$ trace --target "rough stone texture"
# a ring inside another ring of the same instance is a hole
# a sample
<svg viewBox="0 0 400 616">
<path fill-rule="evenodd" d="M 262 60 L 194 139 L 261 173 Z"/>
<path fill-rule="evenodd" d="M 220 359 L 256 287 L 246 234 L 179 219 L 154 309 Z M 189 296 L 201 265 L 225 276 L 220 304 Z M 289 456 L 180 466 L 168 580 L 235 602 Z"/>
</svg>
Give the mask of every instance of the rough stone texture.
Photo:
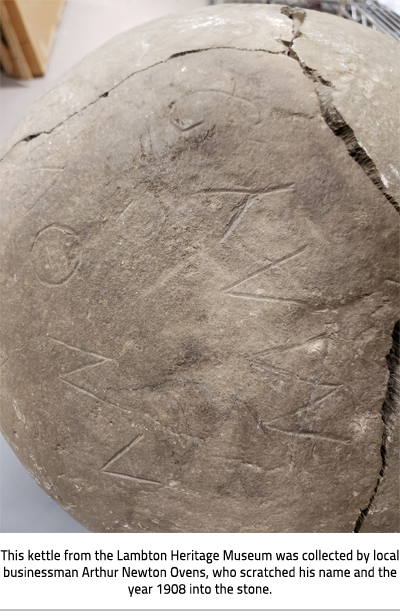
<svg viewBox="0 0 400 616">
<path fill-rule="evenodd" d="M 376 490 L 372 496 L 368 509 L 359 517 L 360 532 L 392 532 L 398 530 L 400 526 L 400 455 L 399 394 L 400 389 L 399 384 L 400 371 L 399 362 L 399 328 L 400 322 L 397 322 L 393 335 L 393 345 L 387 359 L 390 375 L 387 392 L 383 408 L 384 431 L 382 441 L 382 450 L 383 464 L 380 477 L 377 483 Z"/>
<path fill-rule="evenodd" d="M 359 144 L 374 163 L 384 186 L 391 195 L 399 202 L 400 196 L 399 166 L 400 154 L 400 138 L 398 113 L 394 112 L 393 101 L 398 101 L 400 77 L 400 47 L 385 35 L 377 32 L 372 42 L 369 28 L 355 29 L 354 24 L 342 19 L 341 27 L 337 27 L 337 18 L 332 15 L 315 12 L 312 19 L 306 19 L 301 27 L 302 35 L 294 40 L 293 49 L 300 60 L 326 82 L 332 85 L 325 91 L 331 105 L 341 115 L 347 125 L 351 127 Z"/>
<path fill-rule="evenodd" d="M 344 110 L 362 95 L 358 77 L 348 88 L 336 66 L 348 47 L 349 63 L 354 49 L 334 41 L 370 37 L 364 62 L 375 67 L 374 51 L 382 36 L 337 18 L 324 77 L 307 68 L 302 52 L 323 57 L 330 30 L 320 42 L 315 34 L 325 17 L 314 12 L 281 14 L 278 6 L 217 7 L 154 22 L 118 37 L 82 62 L 43 97 L 13 136 L 1 165 L 4 199 L 2 219 L 2 430 L 14 450 L 42 487 L 72 515 L 94 531 L 141 532 L 353 532 L 361 513 L 378 504 L 385 474 L 394 473 L 395 441 L 382 464 L 381 445 L 385 430 L 383 406 L 388 387 L 387 355 L 398 310 L 398 220 L 395 198 L 379 180 L 389 152 L 395 152 L 396 134 L 389 132 L 383 145 L 377 138 L 363 158 L 361 134 L 373 134 L 376 117 L 372 114 L 343 131 Z M 385 517 L 373 530 L 382 532 L 398 530 L 393 493 Z M 374 101 L 386 106 L 383 121 L 396 110 L 395 91 L 388 88 L 384 95 L 374 92 Z M 374 174 L 364 161 L 374 153 Z M 397 49 L 396 43 L 385 39 L 388 49 Z"/>
<path fill-rule="evenodd" d="M 63 77 L 55 83 L 54 87 L 38 99 L 31 112 L 19 126 L 6 144 L 6 151 L 18 141 L 38 132 L 50 131 L 71 116 L 93 103 L 104 93 L 116 87 L 127 78 L 156 64 L 166 62 L 172 55 L 221 46 L 247 50 L 262 50 L 273 53 L 281 53 L 285 51 L 285 43 L 292 41 L 292 26 L 286 17 L 282 15 L 278 6 L 272 6 L 268 13 L 258 7 L 239 7 L 231 7 L 229 11 L 218 9 L 209 9 L 194 11 L 190 14 L 169 16 L 152 21 L 116 37 L 85 58 Z M 71 77 L 75 86 L 71 89 Z"/>
</svg>

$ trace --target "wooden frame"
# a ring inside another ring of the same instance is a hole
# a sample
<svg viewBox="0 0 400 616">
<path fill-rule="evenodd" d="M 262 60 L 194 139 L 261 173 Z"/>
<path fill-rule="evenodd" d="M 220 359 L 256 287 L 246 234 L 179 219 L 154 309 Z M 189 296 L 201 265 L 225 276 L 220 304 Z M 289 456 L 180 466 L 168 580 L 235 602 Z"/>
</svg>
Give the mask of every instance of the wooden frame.
<svg viewBox="0 0 400 616">
<path fill-rule="evenodd" d="M 24 79 L 30 79 L 34 76 L 42 76 L 47 68 L 55 38 L 66 0 L 0 0 L 1 52 L 0 56 L 2 68 L 7 74 Z"/>
</svg>

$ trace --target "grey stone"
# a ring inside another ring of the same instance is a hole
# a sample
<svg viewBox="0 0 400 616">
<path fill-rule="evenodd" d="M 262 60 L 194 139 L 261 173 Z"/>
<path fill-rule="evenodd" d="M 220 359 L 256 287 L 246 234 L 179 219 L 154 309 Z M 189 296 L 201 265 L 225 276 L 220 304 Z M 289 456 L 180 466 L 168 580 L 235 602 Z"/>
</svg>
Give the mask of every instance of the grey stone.
<svg viewBox="0 0 400 616">
<path fill-rule="evenodd" d="M 396 192 L 380 178 L 397 135 L 365 152 L 359 129 L 372 135 L 373 113 L 351 127 L 343 110 L 361 95 L 357 78 L 347 90 L 335 68 L 338 31 L 357 39 L 362 27 L 338 19 L 324 78 L 305 63 L 298 43 L 306 38 L 321 57 L 331 38 L 318 42 L 315 33 L 324 16 L 311 12 L 281 14 L 279 6 L 220 6 L 157 21 L 120 36 L 83 61 L 42 98 L 10 140 L 1 165 L 3 188 L 2 237 L 2 431 L 19 458 L 45 490 L 90 530 L 105 532 L 353 532 L 362 511 L 373 509 L 372 497 L 383 472 L 393 472 L 390 455 L 384 469 L 381 450 L 388 379 L 387 355 L 398 310 L 398 220 Z M 370 43 L 364 64 L 383 60 L 373 55 L 377 34 L 367 30 Z M 395 91 L 385 91 L 385 114 L 395 114 Z M 397 531 L 395 514 L 388 513 L 380 531 Z"/>
<path fill-rule="evenodd" d="M 400 138 L 398 114 L 394 109 L 399 108 L 400 60 L 400 48 L 388 35 L 375 32 L 372 41 L 370 29 L 366 28 L 354 28 L 354 23 L 343 19 L 338 27 L 337 18 L 332 15 L 315 12 L 312 19 L 306 19 L 301 27 L 302 35 L 294 40 L 293 49 L 303 63 L 325 81 L 331 84 L 328 93 L 333 105 L 353 131 L 358 142 L 376 166 L 384 187 L 399 203 L 400 193 L 399 169 L 400 153 Z"/>
</svg>

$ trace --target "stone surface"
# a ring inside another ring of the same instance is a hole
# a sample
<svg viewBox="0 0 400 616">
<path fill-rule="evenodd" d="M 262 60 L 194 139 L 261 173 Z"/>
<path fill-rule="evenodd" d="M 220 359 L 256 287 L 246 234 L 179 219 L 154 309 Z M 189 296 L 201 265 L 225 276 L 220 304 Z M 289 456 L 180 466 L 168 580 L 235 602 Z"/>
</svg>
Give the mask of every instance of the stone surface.
<svg viewBox="0 0 400 616">
<path fill-rule="evenodd" d="M 329 93 L 334 106 L 354 132 L 358 141 L 377 167 L 380 178 L 390 194 L 399 202 L 400 196 L 399 166 L 400 156 L 400 125 L 398 119 L 400 72 L 400 48 L 389 36 L 376 32 L 372 43 L 369 28 L 355 29 L 353 22 L 342 19 L 338 28 L 336 16 L 315 12 L 312 19 L 306 19 L 301 26 L 302 35 L 294 41 L 293 48 L 302 62 L 324 80 L 330 83 Z"/>
<path fill-rule="evenodd" d="M 398 310 L 398 216 L 394 204 L 360 159 L 349 156 L 349 142 L 328 123 L 335 111 L 319 77 L 305 67 L 298 44 L 303 27 L 316 28 L 324 16 L 308 11 L 301 19 L 280 13 L 280 6 L 217 7 L 154 22 L 118 37 L 83 61 L 42 99 L 12 137 L 1 165 L 4 198 L 2 218 L 2 429 L 9 443 L 42 487 L 87 528 L 101 532 L 353 532 L 361 511 L 368 508 L 382 468 L 382 407 L 389 383 L 386 359 Z M 351 104 L 360 87 L 356 78 L 351 88 L 343 89 L 340 105 Z M 356 39 L 362 27 L 338 19 L 338 28 Z M 368 31 L 371 43 L 367 62 L 373 63 L 376 33 Z M 377 531 L 397 530 L 394 516 L 387 514 L 389 522 Z M 363 118 L 362 129 L 372 134 L 373 115 Z M 396 134 L 382 148 L 395 151 Z M 305 34 L 317 50 L 325 43 Z M 394 110 L 394 89 L 387 94 Z M 387 159 L 377 154 L 376 168 Z"/>
<path fill-rule="evenodd" d="M 384 465 L 381 471 L 382 475 L 377 485 L 376 492 L 372 497 L 369 510 L 365 518 L 360 520 L 361 524 L 360 532 L 398 532 L 400 525 L 400 449 L 399 394 L 400 390 L 399 383 L 400 372 L 399 365 L 399 321 L 393 333 L 393 343 L 391 351 L 388 357 L 388 365 L 390 369 L 390 378 L 385 402 L 383 407 L 384 429 L 382 442 Z"/>
</svg>

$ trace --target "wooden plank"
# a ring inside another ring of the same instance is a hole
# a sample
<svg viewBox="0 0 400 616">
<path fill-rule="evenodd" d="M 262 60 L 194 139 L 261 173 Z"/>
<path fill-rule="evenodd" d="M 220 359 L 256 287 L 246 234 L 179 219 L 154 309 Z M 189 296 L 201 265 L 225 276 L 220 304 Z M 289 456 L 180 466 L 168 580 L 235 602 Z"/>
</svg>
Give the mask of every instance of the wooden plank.
<svg viewBox="0 0 400 616">
<path fill-rule="evenodd" d="M 5 0 L 9 13 L 11 21 L 15 29 L 28 63 L 32 72 L 36 76 L 43 75 L 47 68 L 55 38 L 66 0 L 25 0 Z"/>
<path fill-rule="evenodd" d="M 25 25 L 21 17 L 17 4 L 13 0 L 9 1 L 5 0 L 5 4 L 7 9 L 10 21 L 14 29 L 30 69 L 33 75 L 42 75 L 42 69 L 33 50 Z"/>
<path fill-rule="evenodd" d="M 0 20 L 3 34 L 7 42 L 9 53 L 9 57 L 13 66 L 13 70 L 12 74 L 23 79 L 32 79 L 32 73 L 27 62 L 15 31 L 11 22 L 9 16 L 4 0 L 0 0 Z"/>
<path fill-rule="evenodd" d="M 1 64 L 5 73 L 11 75 L 13 74 L 14 70 L 12 61 L 10 57 L 9 52 L 2 40 L 0 43 L 0 58 Z"/>
</svg>

